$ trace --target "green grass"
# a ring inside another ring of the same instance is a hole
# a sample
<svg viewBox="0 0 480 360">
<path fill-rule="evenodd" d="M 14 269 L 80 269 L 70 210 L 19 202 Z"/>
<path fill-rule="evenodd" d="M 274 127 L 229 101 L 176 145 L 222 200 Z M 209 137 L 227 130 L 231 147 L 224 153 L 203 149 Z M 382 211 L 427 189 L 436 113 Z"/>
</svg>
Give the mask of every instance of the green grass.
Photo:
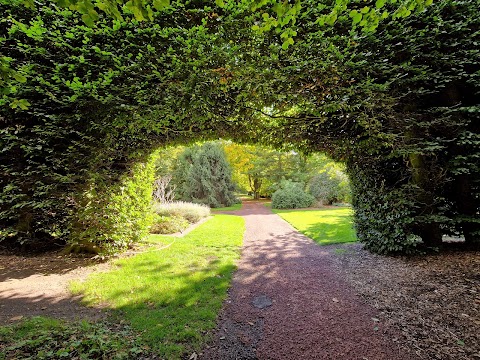
<svg viewBox="0 0 480 360">
<path fill-rule="evenodd" d="M 242 204 L 240 203 L 236 204 L 232 204 L 234 205 L 227 207 L 213 208 L 210 210 L 215 211 L 229 211 L 240 210 L 242 208 Z"/>
<path fill-rule="evenodd" d="M 352 224 L 352 211 L 350 208 L 340 207 L 342 208 L 314 210 L 272 210 L 279 215 L 302 233 L 309 237 L 319 244 L 323 245 L 352 242 L 356 241 L 356 236 Z"/>
<path fill-rule="evenodd" d="M 175 239 L 159 235 L 152 235 L 149 240 L 149 244 L 157 244 L 144 253 L 115 262 L 115 269 L 109 272 L 94 274 L 85 283 L 72 283 L 72 292 L 84 294 L 87 304 L 106 304 L 116 310 L 117 314 L 141 334 L 140 338 L 163 358 L 178 359 L 187 352 L 199 351 L 205 340 L 206 332 L 214 328 L 217 316 L 227 292 L 235 266 L 233 261 L 238 258 L 245 226 L 243 218 L 227 215 L 217 215 L 184 237 Z"/>
</svg>

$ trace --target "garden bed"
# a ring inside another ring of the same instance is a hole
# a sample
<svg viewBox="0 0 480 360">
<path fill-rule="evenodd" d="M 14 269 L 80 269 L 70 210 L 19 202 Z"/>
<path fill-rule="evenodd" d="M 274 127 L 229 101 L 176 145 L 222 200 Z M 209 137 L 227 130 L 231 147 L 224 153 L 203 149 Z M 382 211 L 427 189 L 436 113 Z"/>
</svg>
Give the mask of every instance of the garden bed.
<svg viewBox="0 0 480 360">
<path fill-rule="evenodd" d="M 423 359 L 453 359 L 457 360 L 480 359 L 480 276 L 478 272 L 480 265 L 480 251 L 448 252 L 419 257 L 387 257 L 372 254 L 362 248 L 362 244 L 346 244 L 328 247 L 333 254 L 339 270 L 362 298 L 381 312 L 381 322 L 399 330 L 400 342 L 412 349 Z"/>
</svg>

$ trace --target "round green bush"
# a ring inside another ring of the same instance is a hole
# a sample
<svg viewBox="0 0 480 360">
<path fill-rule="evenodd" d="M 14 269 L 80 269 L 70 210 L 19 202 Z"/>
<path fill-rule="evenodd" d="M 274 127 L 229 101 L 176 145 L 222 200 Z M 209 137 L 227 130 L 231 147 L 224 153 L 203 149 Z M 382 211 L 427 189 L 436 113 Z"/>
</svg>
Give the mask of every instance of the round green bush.
<svg viewBox="0 0 480 360">
<path fill-rule="evenodd" d="M 305 192 L 301 184 L 287 181 L 281 184 L 281 188 L 274 192 L 272 196 L 272 208 L 277 209 L 305 208 L 311 206 L 314 201 L 314 197 L 309 194 Z"/>
</svg>

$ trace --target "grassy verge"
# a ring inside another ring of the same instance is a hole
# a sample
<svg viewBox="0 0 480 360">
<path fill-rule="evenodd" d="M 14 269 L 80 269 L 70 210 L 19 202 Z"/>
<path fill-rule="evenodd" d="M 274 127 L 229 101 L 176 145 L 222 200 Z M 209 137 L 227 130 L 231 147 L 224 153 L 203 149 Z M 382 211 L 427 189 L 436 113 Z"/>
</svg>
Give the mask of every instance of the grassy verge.
<svg viewBox="0 0 480 360">
<path fill-rule="evenodd" d="M 240 203 L 236 204 L 232 204 L 234 205 L 228 207 L 214 208 L 210 209 L 214 212 L 217 211 L 229 211 L 240 210 L 242 208 L 242 204 Z"/>
<path fill-rule="evenodd" d="M 140 339 L 163 358 L 177 359 L 187 352 L 200 350 L 207 332 L 215 327 L 215 321 L 227 292 L 235 266 L 234 261 L 238 256 L 244 230 L 244 222 L 243 218 L 226 215 L 216 215 L 215 217 L 182 238 L 173 239 L 158 235 L 152 235 L 149 242 L 157 244 L 144 253 L 115 262 L 116 269 L 106 273 L 93 274 L 85 283 L 73 283 L 72 292 L 84 294 L 87 304 L 106 304 L 117 311 L 118 316 L 127 321 L 133 329 L 141 333 Z"/>
<path fill-rule="evenodd" d="M 352 224 L 352 209 L 343 207 L 342 208 L 313 210 L 272 210 L 279 215 L 302 233 L 309 237 L 319 244 L 324 245 L 339 243 L 353 242 L 357 239 Z"/>
<path fill-rule="evenodd" d="M 14 325 L 0 327 L 0 360 L 9 359 L 150 359 L 155 354 L 163 359 L 179 359 L 184 355 L 200 350 L 207 338 L 208 331 L 214 328 L 217 316 L 229 286 L 234 268 L 234 260 L 238 257 L 245 227 L 243 218 L 227 215 L 217 215 L 181 239 L 152 234 L 147 241 L 148 247 L 144 253 L 116 261 L 112 271 L 93 275 L 85 283 L 72 283 L 72 291 L 85 295 L 86 302 L 90 304 L 101 303 L 114 309 L 114 317 L 103 323 L 91 324 L 87 322 L 65 322 L 54 319 L 40 317 L 24 320 Z"/>
</svg>

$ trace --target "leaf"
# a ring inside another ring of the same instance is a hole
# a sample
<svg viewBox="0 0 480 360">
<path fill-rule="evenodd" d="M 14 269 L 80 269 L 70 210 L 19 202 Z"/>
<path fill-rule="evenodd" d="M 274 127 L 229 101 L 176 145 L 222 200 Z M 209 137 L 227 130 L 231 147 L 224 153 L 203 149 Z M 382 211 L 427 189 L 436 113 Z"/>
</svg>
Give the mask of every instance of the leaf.
<svg viewBox="0 0 480 360">
<path fill-rule="evenodd" d="M 225 5 L 223 0 L 215 0 L 215 2 L 218 7 L 222 7 L 222 9 Z"/>
<path fill-rule="evenodd" d="M 89 27 L 94 27 L 94 22 L 92 18 L 89 14 L 85 14 L 81 16 L 83 22 Z"/>
<path fill-rule="evenodd" d="M 385 5 L 386 1 L 387 0 L 377 0 L 376 3 L 376 8 L 379 9 L 383 7 Z"/>
<path fill-rule="evenodd" d="M 30 103 L 25 99 L 17 100 L 19 99 L 15 99 L 9 104 L 10 108 L 14 109 L 18 108 L 21 110 L 27 110 L 30 105 Z"/>
<path fill-rule="evenodd" d="M 365 6 L 365 7 L 361 9 L 361 13 L 364 14 L 368 13 L 370 10 L 371 9 L 367 6 Z"/>
<path fill-rule="evenodd" d="M 282 45 L 282 49 L 287 50 L 289 46 L 294 44 L 294 42 L 293 38 L 289 37 L 291 38 L 286 39 Z"/>
<path fill-rule="evenodd" d="M 161 10 L 169 6 L 170 5 L 170 1 L 168 0 L 154 0 L 153 3 L 154 8 L 157 10 Z"/>
<path fill-rule="evenodd" d="M 353 20 L 352 23 L 355 24 L 359 23 L 362 19 L 363 15 L 356 10 L 352 10 L 349 15 L 352 19 Z"/>
<path fill-rule="evenodd" d="M 18 103 L 21 110 L 27 110 L 28 108 L 31 104 L 25 99 L 21 99 Z"/>
<path fill-rule="evenodd" d="M 25 83 L 27 80 L 27 78 L 19 73 L 17 72 L 16 71 L 13 75 L 14 79 L 19 82 L 21 83 Z"/>
</svg>

